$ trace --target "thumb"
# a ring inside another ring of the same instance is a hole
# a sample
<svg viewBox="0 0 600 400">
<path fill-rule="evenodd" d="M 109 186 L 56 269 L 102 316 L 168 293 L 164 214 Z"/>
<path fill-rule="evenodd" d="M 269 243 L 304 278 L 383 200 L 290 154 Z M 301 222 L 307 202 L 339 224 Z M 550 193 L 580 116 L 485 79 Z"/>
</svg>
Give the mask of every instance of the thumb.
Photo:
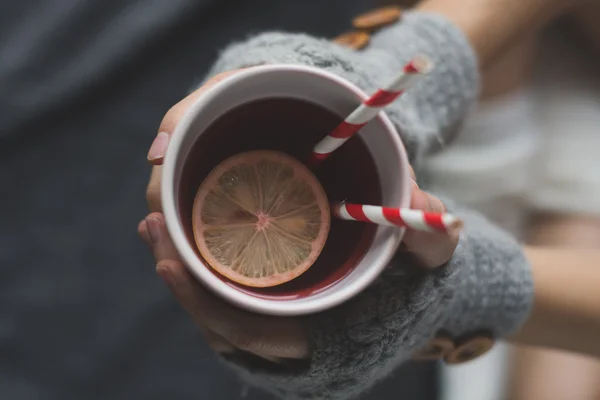
<svg viewBox="0 0 600 400">
<path fill-rule="evenodd" d="M 410 252 L 420 260 L 425 268 L 436 268 L 446 263 L 452 256 L 458 243 L 460 233 L 424 232 L 413 230 L 407 230 L 404 236 L 403 241 L 405 249 Z M 420 189 L 414 180 L 410 208 L 424 211 L 440 213 L 446 212 L 446 208 L 442 201 L 436 197 Z"/>
<path fill-rule="evenodd" d="M 173 132 L 179 121 L 192 105 L 195 102 L 211 87 L 240 70 L 233 70 L 220 73 L 211 78 L 202 86 L 175 105 L 168 110 L 159 126 L 158 133 L 153 142 L 148 152 L 147 158 L 150 165 L 162 165 L 164 157 L 166 152 Z"/>
</svg>

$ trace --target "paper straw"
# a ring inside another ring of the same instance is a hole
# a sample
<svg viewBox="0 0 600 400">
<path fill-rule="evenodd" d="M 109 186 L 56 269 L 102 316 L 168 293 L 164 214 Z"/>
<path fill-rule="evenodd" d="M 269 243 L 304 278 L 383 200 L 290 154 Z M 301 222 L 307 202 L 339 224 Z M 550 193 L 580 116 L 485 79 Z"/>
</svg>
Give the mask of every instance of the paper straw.
<svg viewBox="0 0 600 400">
<path fill-rule="evenodd" d="M 426 58 L 422 56 L 418 56 L 408 63 L 397 77 L 388 85 L 384 89 L 380 89 L 358 107 L 340 124 L 314 147 L 309 164 L 314 165 L 327 158 L 333 151 L 337 149 L 371 120 L 376 117 L 379 111 L 391 103 L 432 69 L 432 63 Z"/>
<path fill-rule="evenodd" d="M 365 222 L 391 226 L 404 227 L 418 231 L 429 232 L 433 232 L 456 233 L 462 228 L 463 224 L 462 220 L 448 213 L 436 213 L 410 209 L 385 207 L 368 205 L 363 205 L 347 203 L 332 204 L 331 209 L 334 215 L 340 219 Z"/>
</svg>

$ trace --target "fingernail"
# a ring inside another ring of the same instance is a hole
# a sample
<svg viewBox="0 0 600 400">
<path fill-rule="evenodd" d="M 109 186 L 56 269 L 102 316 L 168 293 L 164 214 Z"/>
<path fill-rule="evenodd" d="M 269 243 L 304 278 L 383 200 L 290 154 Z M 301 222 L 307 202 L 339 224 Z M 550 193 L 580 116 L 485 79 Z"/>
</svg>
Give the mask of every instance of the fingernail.
<svg viewBox="0 0 600 400">
<path fill-rule="evenodd" d="M 157 272 L 161 278 L 170 289 L 173 290 L 174 288 L 174 282 L 173 277 L 168 268 L 166 267 L 159 267 L 158 269 L 157 267 Z"/>
<path fill-rule="evenodd" d="M 413 179 L 411 179 L 412 183 L 417 187 L 415 188 L 419 188 L 419 186 L 417 182 Z"/>
<path fill-rule="evenodd" d="M 160 223 L 157 219 L 148 217 L 145 221 L 148 229 L 148 233 L 152 244 L 156 244 L 160 242 L 162 235 L 160 224 Z"/>
<path fill-rule="evenodd" d="M 148 226 L 146 220 L 142 220 L 144 221 L 141 221 L 138 227 L 138 231 L 142 239 L 146 244 L 151 245 L 151 239 L 148 232 Z"/>
<path fill-rule="evenodd" d="M 150 161 L 161 159 L 165 156 L 169 142 L 170 136 L 165 132 L 159 132 L 152 144 L 147 155 L 147 159 Z"/>
</svg>

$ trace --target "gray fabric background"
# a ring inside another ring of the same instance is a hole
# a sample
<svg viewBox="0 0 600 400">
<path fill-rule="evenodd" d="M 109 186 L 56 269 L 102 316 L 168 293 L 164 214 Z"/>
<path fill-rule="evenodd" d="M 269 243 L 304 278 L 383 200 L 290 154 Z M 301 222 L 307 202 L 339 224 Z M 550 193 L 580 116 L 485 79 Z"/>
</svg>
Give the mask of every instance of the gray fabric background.
<svg viewBox="0 0 600 400">
<path fill-rule="evenodd" d="M 146 212 L 144 193 L 149 169 L 144 158 L 163 114 L 201 78 L 226 42 L 268 29 L 283 29 L 333 37 L 348 28 L 351 17 L 371 7 L 369 0 L 271 0 L 150 0 L 140 1 L 94 0 L 0 0 L 0 178 L 2 195 L 0 217 L 0 399 L 16 400 L 123 399 L 239 399 L 246 392 L 234 376 L 220 365 L 199 338 L 198 332 L 153 272 L 153 261 L 136 234 L 136 225 Z M 407 366 L 370 394 L 369 399 L 397 399 L 400 390 L 403 399 L 429 399 L 435 390 L 431 364 L 417 367 Z M 264 394 L 250 390 L 245 399 L 268 399 Z"/>
</svg>

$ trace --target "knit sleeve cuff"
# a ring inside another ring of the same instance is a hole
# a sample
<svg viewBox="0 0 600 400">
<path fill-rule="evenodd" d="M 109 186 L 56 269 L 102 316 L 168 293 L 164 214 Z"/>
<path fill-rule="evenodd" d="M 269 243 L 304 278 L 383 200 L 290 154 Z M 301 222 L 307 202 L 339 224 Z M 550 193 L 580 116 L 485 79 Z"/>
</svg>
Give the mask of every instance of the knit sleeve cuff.
<svg viewBox="0 0 600 400">
<path fill-rule="evenodd" d="M 374 34 L 368 47 L 361 51 L 355 51 L 324 39 L 320 39 L 301 34 L 274 32 L 261 34 L 243 42 L 233 44 L 224 50 L 208 75 L 209 77 L 221 72 L 265 64 L 299 64 L 325 69 L 350 81 L 369 94 L 392 80 L 409 60 L 418 55 L 424 55 L 433 61 L 434 69 L 421 81 L 385 110 L 396 125 L 408 150 L 411 161 L 416 162 L 426 153 L 449 141 L 464 116 L 477 99 L 480 79 L 476 57 L 463 33 L 442 16 L 427 13 L 411 12 L 404 15 L 401 21 Z"/>
<path fill-rule="evenodd" d="M 433 271 L 424 269 L 409 254 L 398 252 L 389 267 L 371 287 L 339 307 L 308 317 L 306 323 L 313 343 L 313 354 L 307 369 L 263 368 L 255 364 L 235 362 L 231 365 L 248 382 L 268 390 L 285 399 L 296 400 L 304 399 L 345 400 L 354 398 L 383 378 L 421 349 L 440 331 L 448 332 L 454 339 L 486 331 L 495 339 L 500 338 L 518 329 L 528 316 L 533 297 L 533 284 L 529 266 L 518 244 L 506 233 L 492 225 L 479 215 L 457 209 L 449 201 L 445 201 L 451 211 L 465 218 L 465 228 L 453 257 L 447 264 Z"/>
<path fill-rule="evenodd" d="M 442 325 L 451 303 L 453 288 L 458 284 L 459 273 L 453 264 L 431 272 L 423 268 L 407 254 L 398 253 L 390 266 L 374 284 L 359 295 L 338 307 L 306 318 L 306 324 L 314 348 L 307 368 L 295 369 L 271 367 L 267 368 L 258 363 L 240 359 L 229 361 L 230 365 L 248 383 L 265 389 L 286 400 L 347 400 L 356 398 L 379 380 L 387 376 L 399 365 L 410 358 L 411 354 L 426 343 Z"/>
<path fill-rule="evenodd" d="M 462 234 L 459 246 L 452 261 L 460 272 L 456 287 L 453 291 L 452 302 L 441 328 L 455 338 L 467 337 L 481 332 L 495 340 L 516 332 L 528 318 L 533 302 L 534 288 L 530 265 L 519 243 L 508 233 L 499 228 L 477 213 L 456 207 L 447 199 L 445 203 L 453 213 L 463 218 L 466 228 Z"/>
</svg>

